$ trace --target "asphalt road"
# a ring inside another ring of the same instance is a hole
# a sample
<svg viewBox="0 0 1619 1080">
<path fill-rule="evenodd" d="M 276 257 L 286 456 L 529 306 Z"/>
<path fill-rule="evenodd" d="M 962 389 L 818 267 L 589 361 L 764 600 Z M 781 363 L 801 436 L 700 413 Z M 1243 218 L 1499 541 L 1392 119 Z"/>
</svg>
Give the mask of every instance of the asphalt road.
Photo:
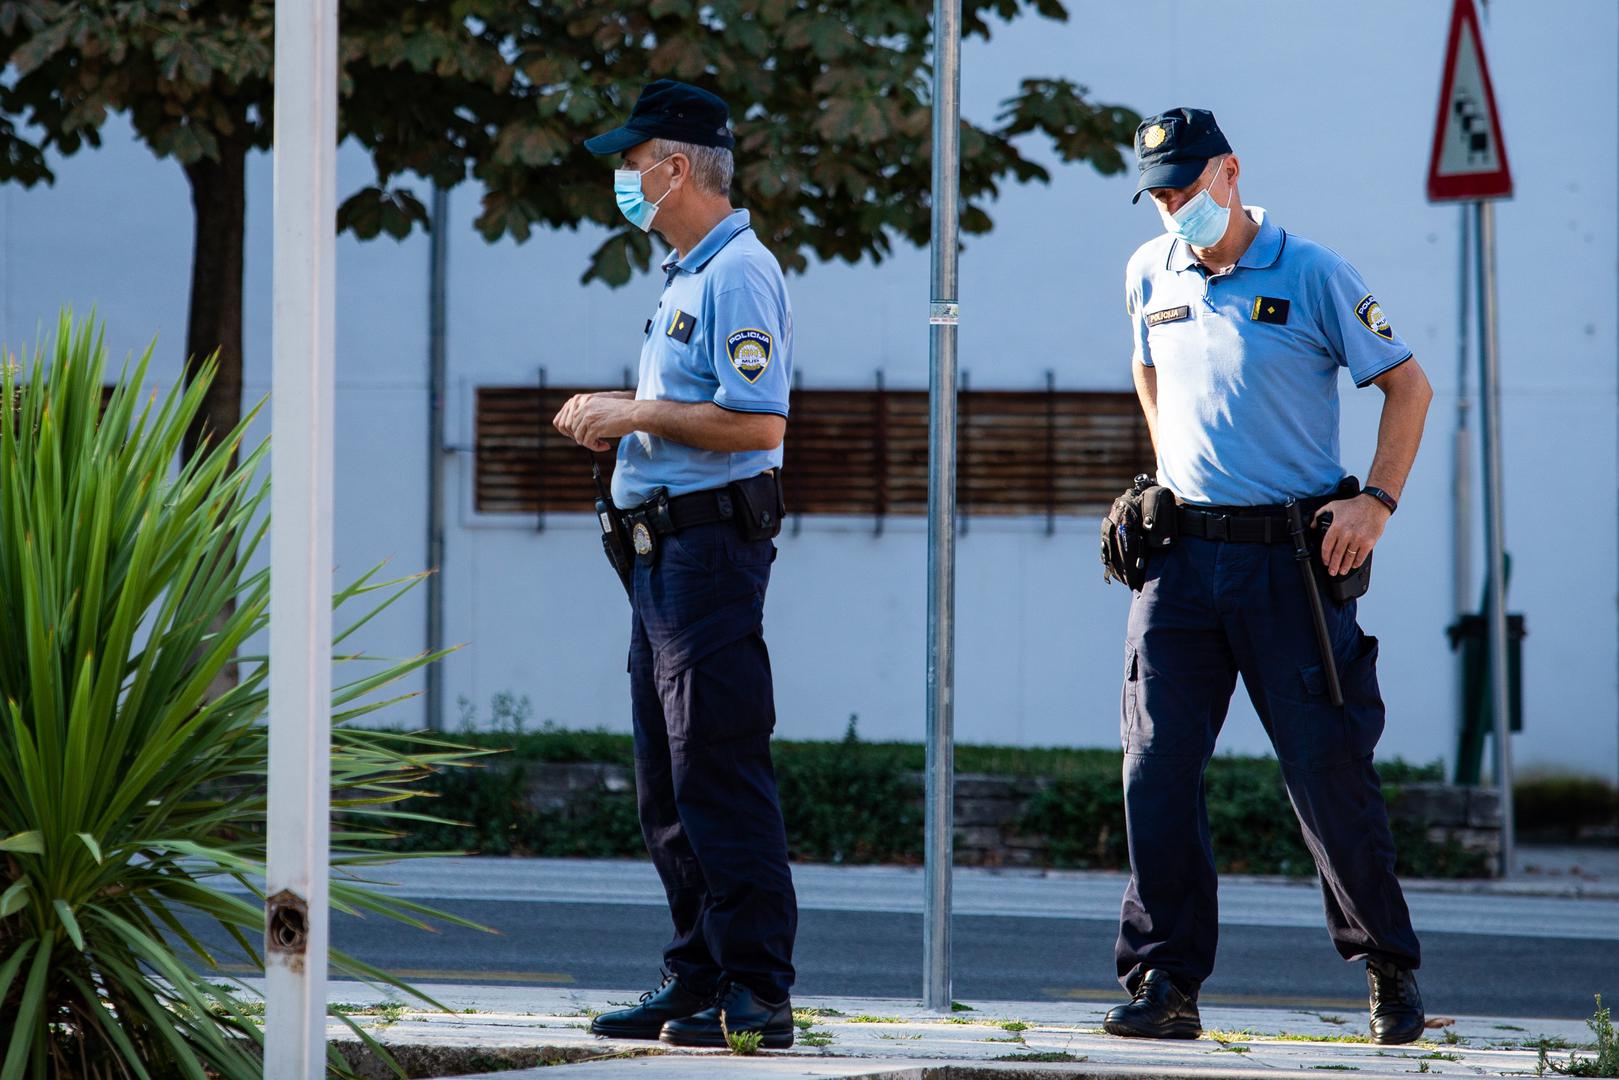
<svg viewBox="0 0 1619 1080">
<path fill-rule="evenodd" d="M 494 934 L 447 926 L 429 933 L 373 915 L 363 919 L 333 913 L 333 946 L 416 983 L 452 983 L 632 991 L 652 987 L 670 925 L 657 875 L 647 861 L 435 858 L 397 863 L 372 872 L 393 893 L 490 927 Z M 1425 953 L 1419 980 L 1430 1015 L 1578 1019 L 1591 1015 L 1595 993 L 1619 1001 L 1619 891 L 1605 887 L 1582 896 L 1520 883 L 1407 883 L 1405 892 Z M 954 992 L 957 999 L 1117 1001 L 1122 995 L 1114 980 L 1112 952 L 1124 876 L 1105 872 L 1041 872 L 957 868 L 954 880 Z M 798 997 L 920 997 L 922 873 L 917 868 L 797 865 L 792 869 L 801 914 L 796 953 Z M 1338 957 L 1325 933 L 1319 888 L 1313 882 L 1231 877 L 1220 882 L 1221 938 L 1216 971 L 1202 993 L 1208 1004 L 1294 1007 L 1344 1015 L 1365 1009 L 1365 970 Z M 203 939 L 218 945 L 224 937 L 214 930 Z"/>
<path fill-rule="evenodd" d="M 494 935 L 449 926 L 431 934 L 380 919 L 333 916 L 333 946 L 413 981 L 624 989 L 652 987 L 669 924 L 664 910 L 642 899 L 620 903 L 451 897 L 421 899 L 498 931 Z M 1619 1000 L 1619 939 L 1549 937 L 1544 926 L 1480 933 L 1422 929 L 1425 958 L 1420 980 L 1429 1013 L 1563 1019 L 1590 1015 L 1595 992 Z M 970 1000 L 1116 1000 L 1122 995 L 1111 977 L 1115 920 L 1044 915 L 958 914 L 954 921 L 955 997 Z M 1301 1007 L 1339 1014 L 1366 1007 L 1362 967 L 1341 961 L 1320 925 L 1223 925 L 1216 974 L 1205 986 L 1203 1000 L 1210 1004 Z M 906 911 L 802 910 L 797 948 L 798 996 L 918 997 L 921 992 L 921 916 Z"/>
</svg>

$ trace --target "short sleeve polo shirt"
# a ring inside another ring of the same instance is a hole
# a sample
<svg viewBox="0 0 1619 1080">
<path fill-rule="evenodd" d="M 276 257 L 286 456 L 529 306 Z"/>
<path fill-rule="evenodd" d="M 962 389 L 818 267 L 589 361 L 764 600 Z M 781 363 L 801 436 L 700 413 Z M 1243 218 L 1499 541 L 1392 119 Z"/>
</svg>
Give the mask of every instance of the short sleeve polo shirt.
<svg viewBox="0 0 1619 1080">
<path fill-rule="evenodd" d="M 748 210 L 737 210 L 723 220 L 683 258 L 672 255 L 662 266 L 667 276 L 664 291 L 644 330 L 636 398 L 694 403 L 710 402 L 729 411 L 787 415 L 792 371 L 792 314 L 779 263 L 752 232 Z M 645 503 L 660 487 L 673 496 L 722 486 L 782 465 L 782 449 L 728 453 L 697 449 L 639 431 L 621 439 L 612 487 L 614 502 L 623 509 Z"/>
<path fill-rule="evenodd" d="M 1208 505 L 1271 505 L 1328 492 L 1340 481 L 1338 369 L 1347 366 L 1357 386 L 1365 386 L 1412 356 L 1356 269 L 1331 249 L 1285 232 L 1259 207 L 1245 207 L 1260 229 L 1235 267 L 1213 275 L 1198 264 L 1186 243 L 1166 234 L 1144 244 L 1129 260 L 1126 275 L 1126 305 L 1134 336 L 1133 361 L 1156 370 L 1158 481 L 1188 503 Z"/>
</svg>

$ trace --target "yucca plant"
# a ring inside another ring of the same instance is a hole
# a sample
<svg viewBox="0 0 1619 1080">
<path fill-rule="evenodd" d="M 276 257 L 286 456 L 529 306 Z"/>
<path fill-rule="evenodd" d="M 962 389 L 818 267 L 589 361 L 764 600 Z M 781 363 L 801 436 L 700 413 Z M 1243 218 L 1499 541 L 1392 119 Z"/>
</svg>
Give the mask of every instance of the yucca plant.
<svg viewBox="0 0 1619 1080">
<path fill-rule="evenodd" d="M 218 671 L 268 622 L 269 572 L 247 570 L 268 529 L 265 445 L 233 458 L 247 423 L 180 468 L 176 451 L 207 390 L 213 366 L 162 398 L 142 393 L 151 352 L 128 364 L 110 391 L 102 389 L 105 349 L 92 319 L 78 326 L 64 313 L 54 339 L 19 367 L 6 356 L 0 401 L 0 1080 L 24 1077 L 258 1077 L 261 1068 L 259 1010 L 220 975 L 221 962 L 194 933 L 201 923 L 222 926 L 257 967 L 263 933 L 262 876 L 266 852 L 267 659 L 243 657 L 240 684 L 212 701 L 206 692 Z M 415 781 L 434 768 L 465 763 L 470 753 L 445 744 L 349 726 L 349 721 L 390 703 L 378 691 L 435 656 L 388 664 L 353 655 L 341 660 L 333 696 L 333 906 L 342 911 L 379 913 L 423 926 L 441 914 L 370 889 L 353 868 L 384 860 L 371 846 L 388 833 Z M 375 571 L 333 596 L 343 640 L 409 587 L 412 579 L 384 583 Z M 334 950 L 333 972 L 410 988 Z"/>
</svg>

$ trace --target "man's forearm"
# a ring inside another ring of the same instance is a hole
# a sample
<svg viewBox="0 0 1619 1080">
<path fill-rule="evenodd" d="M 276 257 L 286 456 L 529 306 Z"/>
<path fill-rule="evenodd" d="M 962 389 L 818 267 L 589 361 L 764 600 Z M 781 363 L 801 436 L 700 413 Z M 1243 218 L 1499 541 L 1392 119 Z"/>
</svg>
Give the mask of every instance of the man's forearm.
<svg viewBox="0 0 1619 1080">
<path fill-rule="evenodd" d="M 635 429 L 686 446 L 714 452 L 740 452 L 773 448 L 781 443 L 786 420 L 774 414 L 760 414 L 730 411 L 708 402 L 693 403 L 647 400 L 635 402 L 631 416 Z"/>
<path fill-rule="evenodd" d="M 1133 366 L 1133 377 L 1138 396 L 1149 431 L 1151 441 L 1156 454 L 1156 425 L 1157 421 L 1156 398 L 1156 373 L 1154 368 L 1136 362 Z"/>
<path fill-rule="evenodd" d="M 1367 484 L 1387 490 L 1397 501 L 1401 497 L 1419 448 L 1433 391 L 1414 358 L 1391 372 L 1387 382 L 1376 381 L 1386 396 L 1380 422 L 1376 453 L 1367 478 Z"/>
</svg>

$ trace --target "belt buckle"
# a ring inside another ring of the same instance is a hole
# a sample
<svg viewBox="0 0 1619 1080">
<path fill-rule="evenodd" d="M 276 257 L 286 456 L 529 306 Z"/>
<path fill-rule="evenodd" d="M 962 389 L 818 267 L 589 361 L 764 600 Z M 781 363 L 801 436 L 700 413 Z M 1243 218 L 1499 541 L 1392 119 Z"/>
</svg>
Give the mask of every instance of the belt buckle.
<svg viewBox="0 0 1619 1080">
<path fill-rule="evenodd" d="M 1208 539 L 1223 542 L 1230 541 L 1230 532 L 1231 518 L 1228 514 L 1220 513 L 1209 516 L 1207 529 Z"/>
</svg>

